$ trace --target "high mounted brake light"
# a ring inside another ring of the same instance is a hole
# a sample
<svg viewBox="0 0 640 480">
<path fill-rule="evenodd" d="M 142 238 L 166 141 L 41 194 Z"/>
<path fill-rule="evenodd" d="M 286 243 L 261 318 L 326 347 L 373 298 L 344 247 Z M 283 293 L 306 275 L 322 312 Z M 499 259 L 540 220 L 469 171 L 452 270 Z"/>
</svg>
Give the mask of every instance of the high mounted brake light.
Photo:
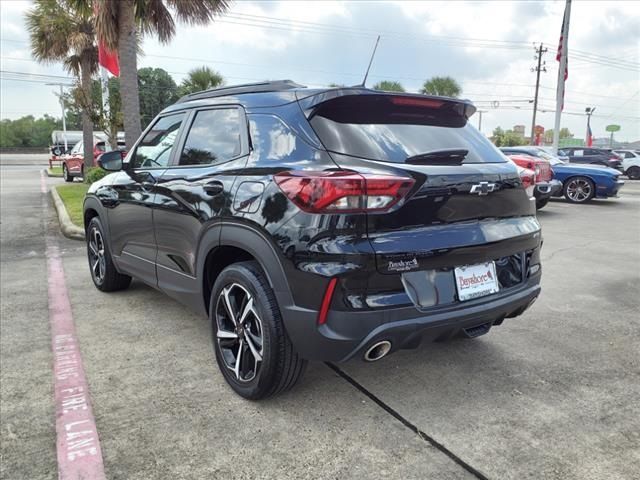
<svg viewBox="0 0 640 480">
<path fill-rule="evenodd" d="M 274 175 L 275 182 L 287 197 L 302 210 L 311 213 L 349 213 L 382 212 L 387 211 L 404 199 L 415 183 L 414 178 L 394 176 L 365 174 L 350 171 L 288 171 Z"/>
<path fill-rule="evenodd" d="M 391 102 L 396 105 L 403 106 L 411 106 L 433 108 L 438 108 L 442 106 L 444 102 L 438 100 L 426 98 L 419 98 L 409 97 L 393 96 L 391 98 Z"/>
</svg>

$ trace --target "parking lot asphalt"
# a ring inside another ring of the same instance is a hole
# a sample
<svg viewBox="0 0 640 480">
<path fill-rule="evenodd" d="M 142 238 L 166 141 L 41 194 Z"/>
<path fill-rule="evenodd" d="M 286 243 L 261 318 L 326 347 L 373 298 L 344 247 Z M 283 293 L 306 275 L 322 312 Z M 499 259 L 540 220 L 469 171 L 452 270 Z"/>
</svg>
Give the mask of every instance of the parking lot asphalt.
<svg viewBox="0 0 640 480">
<path fill-rule="evenodd" d="M 425 344 L 417 350 L 399 352 L 372 365 L 354 361 L 333 368 L 321 363 L 311 364 L 301 384 L 285 395 L 259 403 L 241 400 L 226 386 L 215 364 L 207 322 L 158 292 L 136 281 L 125 293 L 103 294 L 91 285 L 83 243 L 60 237 L 52 209 L 44 210 L 38 168 L 31 166 L 2 166 L 1 181 L 0 269 L 1 273 L 0 396 L 0 478 L 51 479 L 57 477 L 55 420 L 44 234 L 52 234 L 62 250 L 66 279 L 108 479 L 252 478 L 346 478 L 637 479 L 640 468 L 640 320 L 638 304 L 640 272 L 640 182 L 627 181 L 619 198 L 578 206 L 555 200 L 538 214 L 543 227 L 543 294 L 530 311 L 477 339 Z"/>
</svg>

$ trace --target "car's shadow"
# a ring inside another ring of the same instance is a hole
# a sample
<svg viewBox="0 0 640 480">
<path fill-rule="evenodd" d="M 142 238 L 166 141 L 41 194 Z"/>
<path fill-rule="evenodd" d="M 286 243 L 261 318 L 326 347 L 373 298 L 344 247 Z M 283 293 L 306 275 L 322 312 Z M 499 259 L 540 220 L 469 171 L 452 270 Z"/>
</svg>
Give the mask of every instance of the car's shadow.
<svg viewBox="0 0 640 480">
<path fill-rule="evenodd" d="M 571 202 L 563 198 L 555 198 L 551 199 L 552 203 L 560 203 L 569 205 L 582 206 L 591 206 L 609 208 L 615 207 L 617 204 L 617 198 L 603 199 L 592 199 L 591 201 L 584 203 L 577 203 Z"/>
</svg>

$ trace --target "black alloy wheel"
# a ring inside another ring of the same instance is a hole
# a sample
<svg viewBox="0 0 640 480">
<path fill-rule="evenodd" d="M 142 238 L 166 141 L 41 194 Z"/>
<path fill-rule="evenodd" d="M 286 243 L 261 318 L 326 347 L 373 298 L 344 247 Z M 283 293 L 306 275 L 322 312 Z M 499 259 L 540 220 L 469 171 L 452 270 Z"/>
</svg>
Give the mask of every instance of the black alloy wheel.
<svg viewBox="0 0 640 480">
<path fill-rule="evenodd" d="M 626 171 L 626 175 L 627 175 L 629 179 L 631 179 L 635 180 L 640 179 L 640 167 L 638 166 L 632 166 Z"/>
<path fill-rule="evenodd" d="M 100 291 L 109 292 L 125 289 L 130 285 L 131 277 L 127 275 L 120 274 L 113 263 L 107 242 L 105 240 L 104 231 L 101 223 L 98 217 L 93 217 L 90 222 L 86 230 L 87 252 L 91 276 L 94 284 Z"/>
<path fill-rule="evenodd" d="M 225 365 L 233 374 L 238 382 L 249 382 L 255 378 L 262 362 L 263 356 L 263 333 L 262 322 L 254 304 L 254 299 L 251 293 L 241 285 L 237 283 L 233 283 L 221 289 L 216 306 L 217 342 Z"/>
<path fill-rule="evenodd" d="M 295 351 L 284 327 L 276 299 L 267 279 L 258 263 L 251 261 L 233 264 L 227 267 L 218 275 L 212 290 L 209 313 L 212 329 L 214 349 L 218 366 L 225 379 L 235 392 L 247 399 L 258 400 L 287 390 L 293 387 L 302 376 L 308 364 Z"/>
</svg>

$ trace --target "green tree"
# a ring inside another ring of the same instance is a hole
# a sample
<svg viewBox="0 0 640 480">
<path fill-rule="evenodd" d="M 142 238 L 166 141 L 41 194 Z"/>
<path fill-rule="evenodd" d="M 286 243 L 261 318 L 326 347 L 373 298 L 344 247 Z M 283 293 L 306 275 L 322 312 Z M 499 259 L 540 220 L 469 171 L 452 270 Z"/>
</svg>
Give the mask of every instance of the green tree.
<svg viewBox="0 0 640 480">
<path fill-rule="evenodd" d="M 179 98 L 178 88 L 174 80 L 169 73 L 163 69 L 146 67 L 138 70 L 138 79 L 140 110 L 140 114 L 142 122 L 142 128 L 145 128 L 153 119 L 156 115 L 166 107 L 174 103 Z"/>
<path fill-rule="evenodd" d="M 512 130 L 504 130 L 499 127 L 496 127 L 493 132 L 493 135 L 491 139 L 497 147 L 510 146 L 515 146 L 527 144 L 523 136 L 517 133 Z"/>
<path fill-rule="evenodd" d="M 437 76 L 425 81 L 420 93 L 425 94 L 452 97 L 458 97 L 463 90 L 456 80 L 449 76 L 441 77 Z"/>
<path fill-rule="evenodd" d="M 139 36 L 151 34 L 157 36 L 161 43 L 167 44 L 175 34 L 175 19 L 193 25 L 205 25 L 213 21 L 216 16 L 226 12 L 229 2 L 225 0 L 105 0 L 98 2 L 94 0 L 72 0 L 84 4 L 88 7 L 96 6 L 96 29 L 98 36 L 109 50 L 118 51 L 121 76 L 121 85 L 126 143 L 130 150 L 141 133 L 140 104 L 137 75 L 137 59 Z"/>
<path fill-rule="evenodd" d="M 85 105 L 84 96 L 79 88 L 72 89 L 65 97 L 66 110 L 67 128 L 71 129 L 69 119 L 73 120 L 84 107 L 90 112 L 91 120 L 94 126 L 105 133 L 112 148 L 116 148 L 117 144 L 117 132 L 123 129 L 123 118 L 121 106 L 120 88 L 119 79 L 115 77 L 111 77 L 108 82 L 109 97 L 108 114 L 104 111 L 102 97 L 101 82 L 98 80 L 92 80 L 90 103 Z"/>
<path fill-rule="evenodd" d="M 559 134 L 559 138 L 562 139 L 569 138 L 573 138 L 575 134 L 572 134 L 568 128 L 564 127 L 560 129 Z M 544 132 L 544 141 L 549 144 L 552 143 L 553 139 L 554 130 L 553 129 L 549 129 Z"/>
<path fill-rule="evenodd" d="M 385 80 L 375 84 L 373 87 L 374 90 L 388 91 L 391 92 L 404 92 L 406 91 L 400 82 L 394 81 L 389 81 Z"/>
<path fill-rule="evenodd" d="M 50 143 L 50 137 L 53 130 L 60 129 L 62 124 L 61 120 L 45 115 L 41 118 L 36 119 L 31 115 L 14 120 L 4 119 L 0 122 L 0 147 L 5 148 L 11 147 L 18 148 L 41 147 L 47 147 Z"/>
<path fill-rule="evenodd" d="M 75 8 L 72 3 L 62 0 L 36 0 L 33 8 L 26 13 L 26 20 L 27 28 L 29 32 L 32 56 L 38 61 L 44 63 L 53 63 L 62 61 L 64 68 L 78 78 L 81 91 L 88 105 L 91 94 L 91 77 L 98 69 L 98 55 L 93 24 L 90 13 L 86 10 Z M 87 168 L 93 165 L 93 129 L 89 110 L 85 107 L 82 111 L 82 121 L 84 156 L 85 164 Z"/>
<path fill-rule="evenodd" d="M 182 82 L 179 90 L 181 95 L 185 95 L 222 86 L 224 85 L 224 78 L 220 73 L 206 66 L 202 66 L 189 71 L 186 77 Z"/>
</svg>

